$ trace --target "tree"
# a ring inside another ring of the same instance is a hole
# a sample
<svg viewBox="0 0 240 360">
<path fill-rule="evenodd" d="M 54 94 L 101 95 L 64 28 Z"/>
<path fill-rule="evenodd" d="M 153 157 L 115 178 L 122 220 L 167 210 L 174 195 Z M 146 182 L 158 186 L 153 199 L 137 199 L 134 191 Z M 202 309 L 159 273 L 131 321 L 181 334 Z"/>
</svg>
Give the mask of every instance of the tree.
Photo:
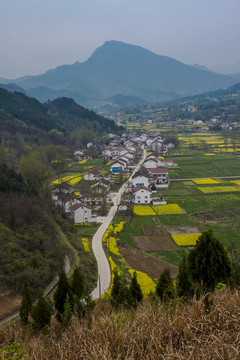
<svg viewBox="0 0 240 360">
<path fill-rule="evenodd" d="M 186 253 L 183 253 L 181 261 L 179 265 L 179 272 L 176 281 L 177 294 L 180 298 L 184 297 L 186 299 L 193 296 L 194 292 L 193 286 L 191 281 L 187 266 L 187 258 Z"/>
<path fill-rule="evenodd" d="M 59 280 L 58 280 L 56 292 L 54 294 L 54 301 L 55 307 L 57 311 L 56 317 L 59 322 L 62 322 L 62 315 L 64 312 L 64 305 L 68 295 L 70 303 L 73 305 L 73 298 L 70 286 L 64 270 L 62 270 L 59 274 Z"/>
<path fill-rule="evenodd" d="M 113 272 L 114 275 L 112 288 L 111 291 L 111 302 L 114 307 L 119 307 L 117 306 L 122 305 L 125 303 L 127 296 L 127 290 L 126 286 L 123 282 L 118 272 L 117 268 L 115 268 Z"/>
<path fill-rule="evenodd" d="M 30 314 L 32 308 L 33 302 L 32 297 L 31 290 L 28 284 L 28 281 L 26 276 L 24 276 L 24 281 L 23 286 L 21 291 L 22 299 L 21 305 L 19 313 L 20 315 L 20 319 L 24 326 L 28 324 L 28 317 Z"/>
<path fill-rule="evenodd" d="M 173 281 L 170 274 L 170 270 L 167 268 L 165 269 L 164 269 L 159 278 L 157 282 L 156 291 L 156 295 L 159 296 L 162 303 L 167 303 L 174 298 L 174 290 Z"/>
<path fill-rule="evenodd" d="M 232 241 L 229 247 L 228 246 L 228 251 L 231 259 L 232 265 L 232 275 L 229 284 L 232 289 L 239 289 L 240 287 L 240 257 L 236 250 L 237 250 L 237 248 L 236 244 Z"/>
<path fill-rule="evenodd" d="M 79 267 L 76 267 L 74 270 L 72 277 L 71 286 L 72 293 L 79 299 L 80 299 L 83 297 L 85 286 L 85 281 L 84 276 L 80 271 Z"/>
<path fill-rule="evenodd" d="M 39 295 L 37 303 L 33 308 L 31 314 L 31 315 L 33 319 L 33 324 L 35 328 L 43 329 L 45 326 L 49 326 L 50 324 L 51 317 L 53 313 L 53 309 L 52 304 L 48 300 L 44 298 L 42 290 Z"/>
<path fill-rule="evenodd" d="M 41 161 L 31 155 L 31 156 L 22 155 L 22 156 L 19 163 L 19 171 L 21 174 L 24 180 L 28 185 L 31 191 L 46 193 L 46 190 L 48 190 L 49 183 L 49 179 L 53 174 L 53 173 L 50 167 L 46 165 Z"/>
<path fill-rule="evenodd" d="M 138 282 L 137 281 L 137 275 L 136 271 L 134 271 L 133 276 L 131 280 L 130 286 L 128 292 L 128 302 L 130 306 L 137 307 L 137 305 L 143 298 L 143 296 L 141 288 Z"/>
<path fill-rule="evenodd" d="M 66 328 L 67 328 L 72 318 L 73 314 L 72 308 L 69 298 L 68 293 L 67 296 L 66 300 L 64 304 L 64 311 L 62 315 L 62 325 Z"/>
<path fill-rule="evenodd" d="M 187 261 L 188 265 L 188 270 L 190 274 L 192 280 L 202 287 L 203 291 L 206 292 L 214 291 L 218 282 L 224 282 L 228 281 L 231 276 L 232 272 L 232 267 L 230 258 L 227 252 L 222 244 L 219 240 L 214 237 L 212 230 L 208 230 L 207 232 L 203 232 L 197 241 L 195 247 L 191 249 L 188 255 Z"/>
</svg>

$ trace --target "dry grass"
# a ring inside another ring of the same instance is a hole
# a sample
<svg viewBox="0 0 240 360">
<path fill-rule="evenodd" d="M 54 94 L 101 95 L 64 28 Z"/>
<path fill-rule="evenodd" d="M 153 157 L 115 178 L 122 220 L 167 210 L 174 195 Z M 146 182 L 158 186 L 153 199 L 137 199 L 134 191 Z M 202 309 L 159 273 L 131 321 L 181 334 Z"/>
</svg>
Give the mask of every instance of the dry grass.
<svg viewBox="0 0 240 360">
<path fill-rule="evenodd" d="M 205 314 L 203 301 L 193 300 L 192 304 L 184 305 L 179 304 L 170 308 L 148 302 L 142 303 L 136 312 L 114 312 L 108 302 L 98 304 L 89 318 L 84 320 L 74 319 L 69 329 L 64 331 L 57 324 L 53 324 L 49 336 L 38 334 L 22 328 L 17 324 L 12 325 L 0 332 L 0 343 L 3 347 L 11 340 L 22 343 L 26 343 L 26 359 L 59 360 L 93 359 L 100 360 L 120 359 L 139 360 L 147 359 L 152 360 L 158 359 L 167 360 L 180 359 L 189 360 L 198 359 L 211 360 L 222 359 L 226 360 L 240 359 L 240 296 L 237 292 L 233 294 L 228 291 L 224 291 L 213 295 L 214 304 L 210 314 Z"/>
</svg>

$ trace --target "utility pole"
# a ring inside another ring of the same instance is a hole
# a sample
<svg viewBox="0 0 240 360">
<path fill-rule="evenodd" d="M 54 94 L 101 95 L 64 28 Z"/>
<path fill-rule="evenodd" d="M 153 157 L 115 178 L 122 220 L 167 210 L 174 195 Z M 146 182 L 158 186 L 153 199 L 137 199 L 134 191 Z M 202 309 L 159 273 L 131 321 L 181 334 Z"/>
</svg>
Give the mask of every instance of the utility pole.
<svg viewBox="0 0 240 360">
<path fill-rule="evenodd" d="M 99 275 L 99 298 L 101 298 L 101 287 L 100 274 Z"/>
</svg>

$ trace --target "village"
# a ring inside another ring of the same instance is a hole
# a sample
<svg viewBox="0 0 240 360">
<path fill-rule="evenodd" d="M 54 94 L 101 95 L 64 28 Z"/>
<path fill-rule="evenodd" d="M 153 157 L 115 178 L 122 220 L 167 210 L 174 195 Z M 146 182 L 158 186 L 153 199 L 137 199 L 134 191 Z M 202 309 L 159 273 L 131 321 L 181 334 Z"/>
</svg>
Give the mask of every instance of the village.
<svg viewBox="0 0 240 360">
<path fill-rule="evenodd" d="M 164 159 L 163 155 L 167 153 L 169 149 L 175 146 L 171 143 L 165 143 L 160 133 L 140 130 L 138 133 L 133 133 L 129 135 L 124 134 L 120 137 L 113 134 L 109 134 L 110 141 L 108 145 L 102 146 L 101 153 L 103 160 L 107 165 L 107 171 L 94 168 L 84 173 L 80 181 L 73 185 L 66 181 L 60 181 L 52 188 L 52 198 L 56 205 L 62 206 L 65 212 L 69 214 L 75 224 L 83 224 L 97 222 L 98 216 L 104 216 L 113 204 L 113 199 L 116 195 L 120 185 L 127 181 L 127 188 L 118 207 L 119 211 L 129 211 L 133 205 L 165 205 L 166 202 L 158 190 L 168 189 L 170 181 L 168 168 L 178 166 L 173 160 L 168 159 Z M 137 165 L 142 155 L 144 147 L 149 152 L 140 170 L 135 173 L 131 182 L 127 180 Z M 75 161 L 83 162 L 87 156 L 84 150 L 76 150 L 74 154 Z M 95 146 L 92 142 L 86 145 L 88 149 Z"/>
</svg>

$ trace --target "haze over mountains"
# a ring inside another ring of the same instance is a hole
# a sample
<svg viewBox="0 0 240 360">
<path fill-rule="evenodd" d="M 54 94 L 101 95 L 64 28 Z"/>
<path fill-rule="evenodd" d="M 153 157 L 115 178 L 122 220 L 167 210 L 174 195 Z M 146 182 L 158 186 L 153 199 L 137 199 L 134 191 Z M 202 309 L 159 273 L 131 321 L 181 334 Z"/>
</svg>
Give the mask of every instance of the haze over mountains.
<svg viewBox="0 0 240 360">
<path fill-rule="evenodd" d="M 167 101 L 178 97 L 197 94 L 221 88 L 225 88 L 237 82 L 234 78 L 224 75 L 212 72 L 203 68 L 184 64 L 172 58 L 155 54 L 150 51 L 138 46 L 126 44 L 119 41 L 108 41 L 102 46 L 96 49 L 90 58 L 84 62 L 77 62 L 72 65 L 63 65 L 37 76 L 26 76 L 12 81 L 24 89 L 27 94 L 37 98 L 42 102 L 62 96 L 70 97 L 80 104 L 87 106 L 102 105 L 112 103 L 116 105 L 142 103 L 148 102 L 150 103 Z"/>
</svg>

